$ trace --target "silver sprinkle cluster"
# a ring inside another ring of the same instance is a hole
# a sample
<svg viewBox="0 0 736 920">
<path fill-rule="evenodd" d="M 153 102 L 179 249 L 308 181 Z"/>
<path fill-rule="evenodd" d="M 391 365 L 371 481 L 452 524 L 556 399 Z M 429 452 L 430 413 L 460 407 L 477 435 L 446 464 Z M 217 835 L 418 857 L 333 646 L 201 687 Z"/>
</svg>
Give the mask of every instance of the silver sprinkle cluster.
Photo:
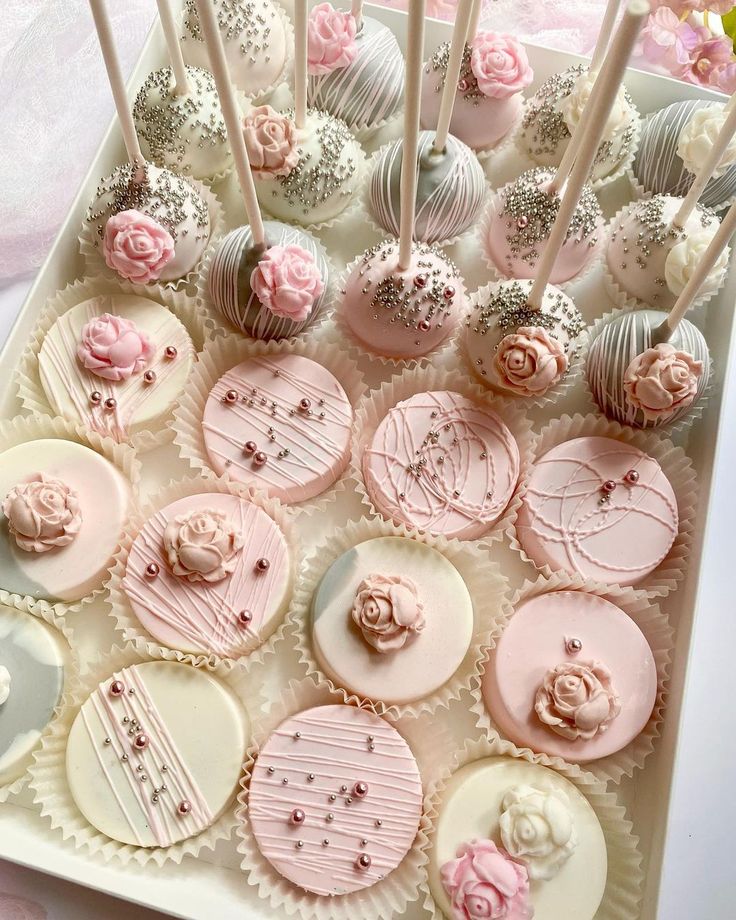
<svg viewBox="0 0 736 920">
<path fill-rule="evenodd" d="M 156 165 L 163 167 L 168 159 L 175 158 L 178 164 L 184 164 L 188 146 L 192 143 L 191 133 L 195 135 L 194 143 L 201 149 L 210 149 L 226 144 L 227 138 L 224 121 L 219 105 L 214 78 L 209 71 L 188 66 L 186 69 L 190 90 L 186 95 L 178 95 L 173 90 L 175 83 L 171 68 L 163 68 L 152 72 L 139 91 L 134 104 L 133 113 L 138 132 L 148 145 L 151 158 Z M 215 102 L 214 106 L 205 102 L 206 98 Z M 189 171 L 188 164 L 182 171 Z"/>
<path fill-rule="evenodd" d="M 464 48 L 457 90 L 463 100 L 468 102 L 477 107 L 486 97 L 479 88 L 476 78 L 471 66 L 471 48 L 467 43 Z M 428 67 L 437 74 L 438 80 L 435 85 L 435 93 L 441 93 L 445 85 L 447 69 L 449 64 L 450 42 L 444 42 L 436 50 L 430 60 Z"/>
<path fill-rule="evenodd" d="M 355 175 L 357 167 L 353 158 L 348 156 L 343 159 L 344 148 L 355 140 L 344 122 L 324 112 L 309 111 L 320 119 L 317 134 L 321 155 L 315 163 L 311 154 L 299 149 L 299 161 L 289 174 L 279 178 L 283 196 L 289 205 L 300 208 L 306 218 L 314 208 L 326 202 L 335 195 L 345 198 L 350 197 L 352 191 L 344 187 Z M 293 120 L 294 111 L 286 111 L 285 116 Z M 277 197 L 278 193 L 274 188 L 272 194 Z"/>
<path fill-rule="evenodd" d="M 209 225 L 207 205 L 193 187 L 184 179 L 164 170 L 159 173 L 155 182 L 150 181 L 148 164 L 142 166 L 142 178 L 137 178 L 139 168 L 127 163 L 116 169 L 112 175 L 100 183 L 95 194 L 95 200 L 104 200 L 110 193 L 113 197 L 110 206 L 96 211 L 90 210 L 87 219 L 92 223 L 98 222 L 96 229 L 100 239 L 104 236 L 104 218 L 130 209 L 141 211 L 163 226 L 176 241 L 180 235 L 188 232 L 186 228 L 180 229 L 187 217 L 188 211 L 186 205 L 190 203 L 196 226 L 198 230 L 197 239 L 206 237 Z"/>
<path fill-rule="evenodd" d="M 453 299 L 445 296 L 446 288 L 454 282 L 460 283 L 460 274 L 456 266 L 436 247 L 414 241 L 414 251 L 418 255 L 416 275 L 426 275 L 426 282 L 420 287 L 414 280 L 398 273 L 383 278 L 375 285 L 366 273 L 377 258 L 384 263 L 398 248 L 398 242 L 387 240 L 377 244 L 365 251 L 359 275 L 365 277 L 362 293 L 371 296 L 370 306 L 374 320 L 385 321 L 386 312 L 392 314 L 389 320 L 391 324 L 402 323 L 405 327 L 421 332 L 420 323 L 435 321 L 437 328 L 441 328 L 443 320 L 451 314 Z M 437 258 L 442 259 L 443 267 L 439 268 L 436 263 Z"/>
<path fill-rule="evenodd" d="M 214 0 L 217 14 L 218 24 L 224 41 L 240 40 L 240 53 L 249 58 L 254 65 L 258 59 L 253 55 L 267 52 L 270 46 L 271 27 L 268 22 L 275 19 L 278 14 L 272 6 L 268 3 L 237 0 Z M 184 27 L 190 37 L 196 41 L 203 41 L 195 0 L 186 0 L 185 6 Z M 264 60 L 269 61 L 267 54 Z"/>
<path fill-rule="evenodd" d="M 552 178 L 553 172 L 545 167 L 537 167 L 524 173 L 514 182 L 504 189 L 501 204 L 500 216 L 508 218 L 506 239 L 511 252 L 529 264 L 534 266 L 540 254 L 536 247 L 545 242 L 548 238 L 560 206 L 560 194 L 551 195 L 541 186 Z M 592 249 L 597 243 L 597 236 L 593 235 L 602 216 L 600 205 L 591 187 L 585 184 L 566 235 L 566 239 L 585 240 Z"/>
<path fill-rule="evenodd" d="M 554 74 L 544 82 L 527 106 L 522 122 L 532 156 L 555 155 L 560 143 L 571 136 L 564 118 L 557 105 L 572 92 L 578 77 L 588 68 L 584 65 L 575 65 L 560 73 Z M 604 139 L 599 146 L 594 162 L 594 166 L 601 166 L 611 159 L 613 151 L 611 139 Z M 629 150 L 634 136 L 634 125 L 631 121 L 625 129 L 622 142 L 621 156 L 625 157 Z M 627 104 L 634 106 L 630 96 L 626 93 Z"/>
</svg>

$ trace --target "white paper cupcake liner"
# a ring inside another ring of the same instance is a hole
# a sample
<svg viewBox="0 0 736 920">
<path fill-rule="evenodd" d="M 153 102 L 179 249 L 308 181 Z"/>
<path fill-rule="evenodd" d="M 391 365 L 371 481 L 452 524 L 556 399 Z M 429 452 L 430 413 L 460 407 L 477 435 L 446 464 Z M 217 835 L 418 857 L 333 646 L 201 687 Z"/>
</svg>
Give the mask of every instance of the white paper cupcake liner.
<svg viewBox="0 0 736 920">
<path fill-rule="evenodd" d="M 208 280 L 213 258 L 222 242 L 223 236 L 212 240 L 204 252 L 196 283 L 196 307 L 209 339 L 231 335 L 239 336 L 252 342 L 264 341 L 249 337 L 243 331 L 229 323 L 210 296 Z M 291 342 L 311 340 L 332 314 L 336 298 L 337 284 L 337 276 L 333 262 L 325 248 L 325 258 L 328 268 L 328 279 L 320 313 L 314 320 L 297 334 L 281 339 L 267 340 L 272 343 L 279 342 Z"/>
<path fill-rule="evenodd" d="M 290 596 L 300 590 L 301 551 L 292 516 L 276 499 L 271 499 L 242 484 L 210 476 L 171 482 L 148 498 L 144 506 L 131 517 L 124 541 L 117 553 L 111 575 L 106 585 L 109 595 L 110 612 L 125 641 L 131 643 L 139 653 L 208 668 L 233 668 L 236 664 L 252 666 L 261 663 L 274 652 L 274 647 L 283 637 L 291 601 L 283 618 L 256 648 L 234 660 L 214 653 L 184 652 L 162 644 L 148 632 L 135 614 L 122 585 L 132 544 L 146 521 L 163 508 L 179 499 L 194 495 L 217 493 L 235 495 L 261 508 L 277 525 L 286 538 L 290 554 L 291 583 Z"/>
<path fill-rule="evenodd" d="M 129 515 L 135 512 L 141 467 L 135 452 L 130 446 L 118 443 L 58 417 L 52 418 L 45 415 L 17 416 L 11 419 L 0 421 L 0 444 L 3 450 L 31 441 L 48 438 L 73 441 L 88 447 L 111 462 L 132 485 L 132 506 L 129 510 Z M 10 592 L 0 587 L 0 603 L 16 609 L 31 612 L 52 623 L 58 618 L 62 618 L 68 613 L 75 612 L 103 593 L 102 578 L 100 585 L 84 597 L 72 602 L 59 601 L 54 602 Z M 121 530 L 121 541 L 124 531 L 124 526 Z M 110 566 L 114 563 L 111 557 Z"/>
<path fill-rule="evenodd" d="M 690 428 L 693 423 L 702 416 L 714 391 L 714 361 L 709 358 L 709 373 L 708 382 L 703 393 L 686 413 L 673 422 L 666 422 L 654 428 L 642 428 L 626 425 L 625 427 L 657 434 L 662 434 L 669 437 Z M 606 325 L 628 310 L 617 308 L 612 311 L 598 318 L 589 329 L 589 347 L 603 330 Z M 590 413 L 605 417 L 594 398 L 588 380 L 587 375 L 583 370 L 582 374 L 587 402 Z"/>
<path fill-rule="evenodd" d="M 382 145 L 369 156 L 367 163 L 367 180 L 361 196 L 361 208 L 366 221 L 373 230 L 382 238 L 393 235 L 378 223 L 370 207 L 370 191 L 371 179 L 380 159 L 388 148 L 397 142 L 391 141 Z M 448 247 L 466 239 L 471 240 L 475 232 L 473 228 L 474 220 L 465 230 L 453 236 L 427 244 L 443 248 Z M 487 205 L 490 183 L 484 169 L 484 177 L 485 181 L 483 198 L 479 207 L 479 214 L 483 212 Z M 472 151 L 480 161 L 481 158 L 477 151 Z M 485 159 L 490 155 L 486 154 Z"/>
<path fill-rule="evenodd" d="M 653 306 L 627 293 L 614 278 L 609 268 L 607 256 L 610 236 L 628 211 L 637 206 L 641 201 L 635 200 L 621 207 L 610 221 L 608 231 L 608 238 L 602 254 L 596 259 L 596 264 L 601 264 L 604 285 L 607 293 L 615 305 L 622 309 L 664 309 L 660 307 Z M 717 289 L 700 295 L 694 299 L 690 309 L 692 311 L 709 303 L 720 291 L 724 286 L 728 272 L 727 270 L 723 275 Z"/>
<path fill-rule="evenodd" d="M 477 230 L 477 241 L 481 251 L 483 261 L 489 273 L 490 281 L 515 280 L 529 280 L 517 278 L 505 272 L 494 262 L 489 253 L 486 243 L 488 236 L 495 197 L 510 183 L 505 183 L 491 194 L 481 215 Z M 579 273 L 566 281 L 557 283 L 553 285 L 571 297 L 574 288 L 590 276 L 598 264 L 605 249 L 607 238 L 608 227 L 604 217 L 604 222 L 598 234 L 598 240 L 590 257 Z"/>
<path fill-rule="evenodd" d="M 360 706 L 372 705 L 377 713 L 395 718 L 406 717 L 410 718 L 448 708 L 451 701 L 458 699 L 462 691 L 470 688 L 472 679 L 480 674 L 483 647 L 493 647 L 496 638 L 511 612 L 507 597 L 508 583 L 487 551 L 476 545 L 424 534 L 410 533 L 408 529 L 377 519 L 364 518 L 335 531 L 316 547 L 304 563 L 302 576 L 287 622 L 301 661 L 307 667 L 307 674 L 342 697 L 343 702 Z M 406 537 L 435 549 L 453 564 L 463 579 L 473 600 L 474 616 L 473 632 L 467 652 L 452 677 L 430 695 L 407 704 L 395 704 L 377 699 L 371 699 L 342 687 L 326 674 L 317 661 L 312 642 L 310 628 L 312 599 L 324 574 L 333 562 L 356 545 L 370 539 L 383 536 Z"/>
<path fill-rule="evenodd" d="M 453 352 L 463 371 L 473 380 L 485 389 L 524 407 L 541 408 L 562 402 L 571 392 L 579 387 L 585 364 L 589 342 L 589 333 L 587 329 L 583 330 L 575 341 L 577 352 L 572 358 L 567 371 L 559 382 L 542 395 L 531 397 L 516 396 L 512 393 L 497 391 L 489 384 L 484 383 L 473 370 L 465 344 L 466 329 L 473 312 L 478 305 L 487 302 L 492 283 L 481 287 L 468 298 L 469 305 L 465 320 L 456 331 L 453 340 Z"/>
<path fill-rule="evenodd" d="M 594 810 L 604 834 L 608 858 L 608 869 L 604 895 L 595 920 L 638 920 L 643 890 L 642 856 L 639 850 L 639 839 L 633 832 L 633 827 L 616 795 L 608 791 L 603 783 L 591 774 L 569 765 L 561 765 L 556 771 L 576 786 Z M 442 806 L 442 798 L 449 780 L 456 771 L 469 764 L 488 757 L 501 756 L 532 762 L 529 752 L 521 750 L 496 736 L 467 743 L 454 759 L 451 767 L 445 771 L 439 781 L 431 788 L 427 797 L 427 814 L 430 822 L 429 843 L 427 850 L 428 859 L 432 858 L 436 825 Z M 428 882 L 422 886 L 425 910 L 438 920 L 445 916 L 432 895 Z"/>
<path fill-rule="evenodd" d="M 150 299 L 165 306 L 182 322 L 191 338 L 196 351 L 200 352 L 209 336 L 202 316 L 197 309 L 195 300 L 184 291 L 169 288 L 153 290 L 148 286 L 99 277 L 74 281 L 59 292 L 45 304 L 19 362 L 15 375 L 18 396 L 25 410 L 34 414 L 55 415 L 41 382 L 39 371 L 39 354 L 46 336 L 58 318 L 80 302 L 101 295 L 131 294 Z M 171 441 L 171 433 L 168 427 L 169 414 L 161 417 L 155 427 L 143 428 L 130 435 L 126 442 L 140 452 L 146 452 Z M 73 420 L 73 424 L 84 425 L 82 420 Z"/>
<path fill-rule="evenodd" d="M 40 806 L 40 817 L 49 819 L 52 831 L 59 831 L 64 841 L 71 840 L 78 851 L 101 858 L 106 862 L 116 861 L 124 866 L 142 867 L 151 863 L 160 866 L 167 862 L 180 863 L 185 855 L 195 856 L 203 850 L 212 850 L 218 841 L 230 838 L 236 823 L 234 811 L 235 800 L 209 828 L 194 836 L 166 847 L 142 847 L 121 843 L 100 832 L 89 823 L 79 810 L 71 794 L 66 777 L 66 749 L 69 731 L 81 706 L 93 691 L 113 673 L 137 663 L 159 659 L 140 653 L 129 646 L 125 648 L 116 647 L 92 664 L 83 677 L 76 679 L 62 702 L 60 713 L 43 734 L 41 745 L 34 755 L 34 763 L 30 770 L 30 787 L 34 793 L 34 804 Z M 220 666 L 210 671 L 235 694 L 248 720 L 252 720 L 257 712 L 257 704 L 260 700 L 258 686 L 242 668 L 227 669 Z"/>
<path fill-rule="evenodd" d="M 361 357 L 368 356 L 372 363 L 377 363 L 388 369 L 395 370 L 420 367 L 430 363 L 436 363 L 441 360 L 451 347 L 451 333 L 438 346 L 422 355 L 411 358 L 404 358 L 392 357 L 380 354 L 367 346 L 354 335 L 347 322 L 345 315 L 344 297 L 348 279 L 363 257 L 364 253 L 360 252 L 346 267 L 341 277 L 338 288 L 338 296 L 333 316 L 335 332 L 338 339 L 344 343 L 343 347 L 347 346 L 348 351 L 356 360 Z M 458 324 L 463 316 L 459 315 Z"/>
<path fill-rule="evenodd" d="M 666 704 L 668 679 L 674 646 L 674 632 L 666 616 L 656 604 L 630 590 L 611 595 L 600 586 L 593 585 L 581 577 L 555 572 L 550 578 L 539 575 L 535 581 L 526 580 L 511 600 L 512 613 L 502 627 L 502 633 L 515 611 L 523 603 L 538 596 L 559 591 L 578 591 L 597 596 L 609 601 L 624 611 L 641 630 L 651 649 L 657 672 L 657 695 L 653 711 L 644 729 L 634 740 L 620 750 L 604 758 L 579 764 L 560 757 L 535 752 L 526 747 L 519 748 L 532 761 L 561 771 L 567 766 L 572 765 L 590 773 L 604 783 L 620 783 L 623 778 L 632 776 L 636 769 L 641 769 L 659 737 Z M 482 676 L 489 659 L 490 647 L 483 663 L 483 671 L 472 682 L 473 704 L 471 708 L 477 720 L 478 727 L 490 738 L 504 737 L 493 721 L 482 697 Z"/>
<path fill-rule="evenodd" d="M 521 500 L 519 484 L 524 481 L 533 459 L 535 439 L 531 424 L 522 407 L 483 388 L 478 384 L 458 376 L 457 371 L 430 366 L 412 369 L 396 375 L 366 396 L 357 409 L 351 457 L 352 474 L 362 503 L 369 508 L 372 516 L 390 520 L 372 501 L 365 486 L 362 471 L 362 460 L 365 449 L 371 442 L 380 422 L 397 403 L 419 393 L 434 391 L 449 391 L 458 393 L 495 412 L 508 427 L 517 442 L 520 458 L 519 483 L 501 515 L 476 542 L 486 546 L 503 539 L 503 534 L 515 519 Z M 414 536 L 418 528 L 406 527 L 407 533 Z"/>
<path fill-rule="evenodd" d="M 182 458 L 196 471 L 208 476 L 213 476 L 205 446 L 201 423 L 209 392 L 224 372 L 249 358 L 265 355 L 298 354 L 323 366 L 341 383 L 354 410 L 366 389 L 362 375 L 353 360 L 333 344 L 321 342 L 258 342 L 231 335 L 211 341 L 201 354 L 187 390 L 175 408 L 173 421 L 174 441 Z M 346 468 L 329 488 L 319 495 L 303 502 L 290 504 L 289 509 L 296 512 L 311 513 L 325 510 L 347 486 L 350 481 L 349 462 Z"/>
<path fill-rule="evenodd" d="M 421 818 L 417 835 L 411 848 L 397 868 L 376 884 L 351 894 L 336 896 L 319 896 L 302 890 L 280 875 L 261 854 L 251 829 L 248 808 L 248 790 L 253 767 L 260 748 L 277 726 L 292 715 L 314 706 L 344 703 L 342 696 L 316 684 L 308 677 L 299 682 L 291 681 L 279 699 L 261 719 L 254 730 L 254 743 L 249 753 L 238 801 L 237 818 L 238 852 L 243 855 L 242 868 L 249 884 L 256 887 L 260 896 L 268 901 L 273 910 L 282 909 L 290 916 L 296 915 L 307 920 L 375 920 L 400 914 L 408 904 L 417 899 L 425 865 L 428 823 L 425 814 Z M 450 733 L 441 725 L 419 719 L 392 723 L 407 741 L 417 761 L 425 790 L 439 776 L 442 765 L 448 763 L 454 748 Z"/>
<path fill-rule="evenodd" d="M 23 611 L 30 616 L 34 616 L 48 624 L 58 634 L 57 638 L 64 657 L 64 673 L 62 693 L 59 703 L 55 708 L 49 724 L 56 718 L 60 710 L 62 699 L 77 678 L 79 671 L 79 664 L 76 650 L 73 640 L 73 632 L 66 624 L 63 616 L 58 615 L 51 609 L 34 609 Z M 28 770 L 34 760 L 31 753 L 21 775 L 14 780 L 4 784 L 0 783 L 0 805 L 22 792 L 29 780 L 29 774 Z"/>
<path fill-rule="evenodd" d="M 628 587 L 587 580 L 588 590 L 600 590 L 616 603 L 618 597 L 625 597 L 630 594 L 636 597 L 661 598 L 674 591 L 685 576 L 689 561 L 695 523 L 698 487 L 697 476 L 691 460 L 681 447 L 651 431 L 634 430 L 598 416 L 577 414 L 573 416 L 565 415 L 551 421 L 539 433 L 534 452 L 537 459 L 555 446 L 579 437 L 608 437 L 630 444 L 646 453 L 658 462 L 674 490 L 677 501 L 679 522 L 678 534 L 667 556 L 656 569 L 635 585 Z M 522 479 L 518 492 L 519 500 L 506 527 L 506 532 L 510 545 L 524 561 L 549 579 L 555 574 L 549 565 L 538 565 L 527 554 L 517 538 L 515 526 L 519 508 L 522 502 L 529 474 Z"/>
</svg>

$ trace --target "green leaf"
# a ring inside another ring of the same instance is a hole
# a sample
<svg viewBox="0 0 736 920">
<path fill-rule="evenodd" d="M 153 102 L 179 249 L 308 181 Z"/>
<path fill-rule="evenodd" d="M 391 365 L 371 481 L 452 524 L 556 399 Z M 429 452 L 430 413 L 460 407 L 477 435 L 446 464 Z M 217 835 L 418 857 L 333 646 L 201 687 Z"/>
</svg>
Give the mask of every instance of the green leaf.
<svg viewBox="0 0 736 920">
<path fill-rule="evenodd" d="M 735 52 L 736 50 L 736 8 L 732 9 L 721 17 L 725 34 L 731 38 L 734 45 Z"/>
</svg>

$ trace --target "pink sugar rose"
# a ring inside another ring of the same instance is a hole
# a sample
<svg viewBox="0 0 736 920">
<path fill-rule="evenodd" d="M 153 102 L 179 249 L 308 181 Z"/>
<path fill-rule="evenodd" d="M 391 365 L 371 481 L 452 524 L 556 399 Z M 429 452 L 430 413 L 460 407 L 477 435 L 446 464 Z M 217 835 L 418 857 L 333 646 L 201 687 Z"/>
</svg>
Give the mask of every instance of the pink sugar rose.
<svg viewBox="0 0 736 920">
<path fill-rule="evenodd" d="M 164 530 L 163 541 L 164 550 L 173 574 L 192 583 L 200 582 L 213 583 L 220 581 L 235 570 L 238 558 L 244 544 L 243 536 L 230 525 L 224 513 L 207 510 L 197 510 L 170 521 Z"/>
<path fill-rule="evenodd" d="M 8 528 L 19 548 L 27 552 L 43 553 L 55 548 L 68 545 L 75 539 L 81 527 L 82 516 L 77 495 L 62 481 L 50 478 L 41 473 L 36 473 L 10 490 L 4 500 L 2 509 L 8 523 Z"/>
<path fill-rule="evenodd" d="M 308 23 L 308 72 L 313 75 L 321 75 L 328 74 L 337 69 L 346 67 L 355 59 L 357 52 L 356 37 L 356 22 L 353 15 L 333 8 L 329 2 L 317 5 L 310 13 Z"/>
<path fill-rule="evenodd" d="M 545 674 L 542 685 L 538 688 L 535 700 L 535 710 L 540 721 L 556 733 L 569 740 L 588 740 L 605 731 L 620 712 L 621 706 L 611 681 L 611 674 L 605 666 L 597 662 L 565 662 L 551 669 Z"/>
<path fill-rule="evenodd" d="M 105 313 L 88 321 L 81 330 L 81 341 L 77 349 L 77 357 L 84 368 L 99 377 L 116 382 L 125 380 L 144 369 L 154 355 L 155 349 L 148 337 L 131 320 L 109 313 Z"/>
<path fill-rule="evenodd" d="M 458 848 L 457 858 L 446 863 L 441 868 L 441 878 L 443 886 L 451 900 L 453 920 L 530 920 L 533 916 L 533 910 L 529 902 L 529 882 L 526 868 L 497 847 L 491 840 L 482 839 L 463 844 Z"/>
<path fill-rule="evenodd" d="M 280 246 L 276 245 L 269 248 L 251 273 L 250 284 L 259 301 L 276 316 L 298 322 L 302 322 L 307 319 L 315 302 L 324 291 L 324 283 L 314 258 L 309 252 L 297 245 Z"/>
<path fill-rule="evenodd" d="M 679 17 L 667 6 L 660 6 L 649 18 L 641 33 L 643 54 L 650 60 L 665 67 L 674 74 L 691 63 L 693 50 L 698 43 L 697 33 L 687 21 L 680 21 Z"/>
<path fill-rule="evenodd" d="M 524 48 L 512 35 L 487 31 L 478 31 L 471 45 L 471 67 L 481 92 L 488 97 L 505 99 L 521 91 L 530 84 L 533 78 L 533 72 Z"/>
<path fill-rule="evenodd" d="M 523 396 L 532 396 L 544 394 L 559 381 L 568 369 L 569 361 L 560 342 L 541 327 L 532 326 L 518 328 L 516 333 L 506 335 L 499 344 L 494 357 L 494 368 L 502 385 L 506 388 Z"/>
<path fill-rule="evenodd" d="M 243 120 L 243 132 L 252 172 L 257 179 L 266 179 L 288 175 L 298 163 L 299 159 L 297 132 L 293 121 L 267 105 L 252 107 Z"/>
<path fill-rule="evenodd" d="M 133 208 L 111 216 L 106 223 L 103 240 L 103 254 L 106 264 L 124 278 L 134 282 L 147 283 L 157 280 L 165 267 L 175 255 L 174 240 L 167 230 L 153 219 Z"/>
<path fill-rule="evenodd" d="M 653 421 L 665 419 L 690 406 L 697 395 L 698 384 L 703 372 L 703 364 L 687 353 L 676 349 L 668 343 L 661 343 L 635 357 L 624 372 L 624 391 L 627 400 L 632 407 L 641 411 L 645 419 Z"/>
</svg>

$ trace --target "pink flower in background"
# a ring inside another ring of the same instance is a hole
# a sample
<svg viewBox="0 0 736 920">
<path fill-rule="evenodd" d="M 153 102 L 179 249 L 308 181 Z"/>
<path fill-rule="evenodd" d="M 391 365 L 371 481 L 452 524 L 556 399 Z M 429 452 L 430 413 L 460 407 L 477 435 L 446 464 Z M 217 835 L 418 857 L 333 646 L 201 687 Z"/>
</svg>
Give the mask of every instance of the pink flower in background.
<svg viewBox="0 0 736 920">
<path fill-rule="evenodd" d="M 730 38 L 726 36 L 716 36 L 704 27 L 700 27 L 696 30 L 697 42 L 691 52 L 691 58 L 687 65 L 681 68 L 678 74 L 683 80 L 699 85 L 708 85 L 723 88 L 719 79 L 725 75 L 724 70 L 734 63 L 733 48 Z"/>
<path fill-rule="evenodd" d="M 705 8 L 714 9 L 714 4 L 707 3 L 707 0 L 650 0 L 650 6 L 653 12 L 657 8 L 665 7 L 669 8 L 680 17 L 686 12 L 702 12 Z"/>
<path fill-rule="evenodd" d="M 736 60 L 731 60 L 729 63 L 716 66 L 709 72 L 708 85 L 725 93 L 732 94 L 736 91 Z"/>
<path fill-rule="evenodd" d="M 692 54 L 699 41 L 697 31 L 686 21 L 681 22 L 677 15 L 669 7 L 661 6 L 649 18 L 642 32 L 642 47 L 644 55 L 651 61 L 667 68 L 671 73 L 675 74 L 692 63 Z"/>
</svg>

